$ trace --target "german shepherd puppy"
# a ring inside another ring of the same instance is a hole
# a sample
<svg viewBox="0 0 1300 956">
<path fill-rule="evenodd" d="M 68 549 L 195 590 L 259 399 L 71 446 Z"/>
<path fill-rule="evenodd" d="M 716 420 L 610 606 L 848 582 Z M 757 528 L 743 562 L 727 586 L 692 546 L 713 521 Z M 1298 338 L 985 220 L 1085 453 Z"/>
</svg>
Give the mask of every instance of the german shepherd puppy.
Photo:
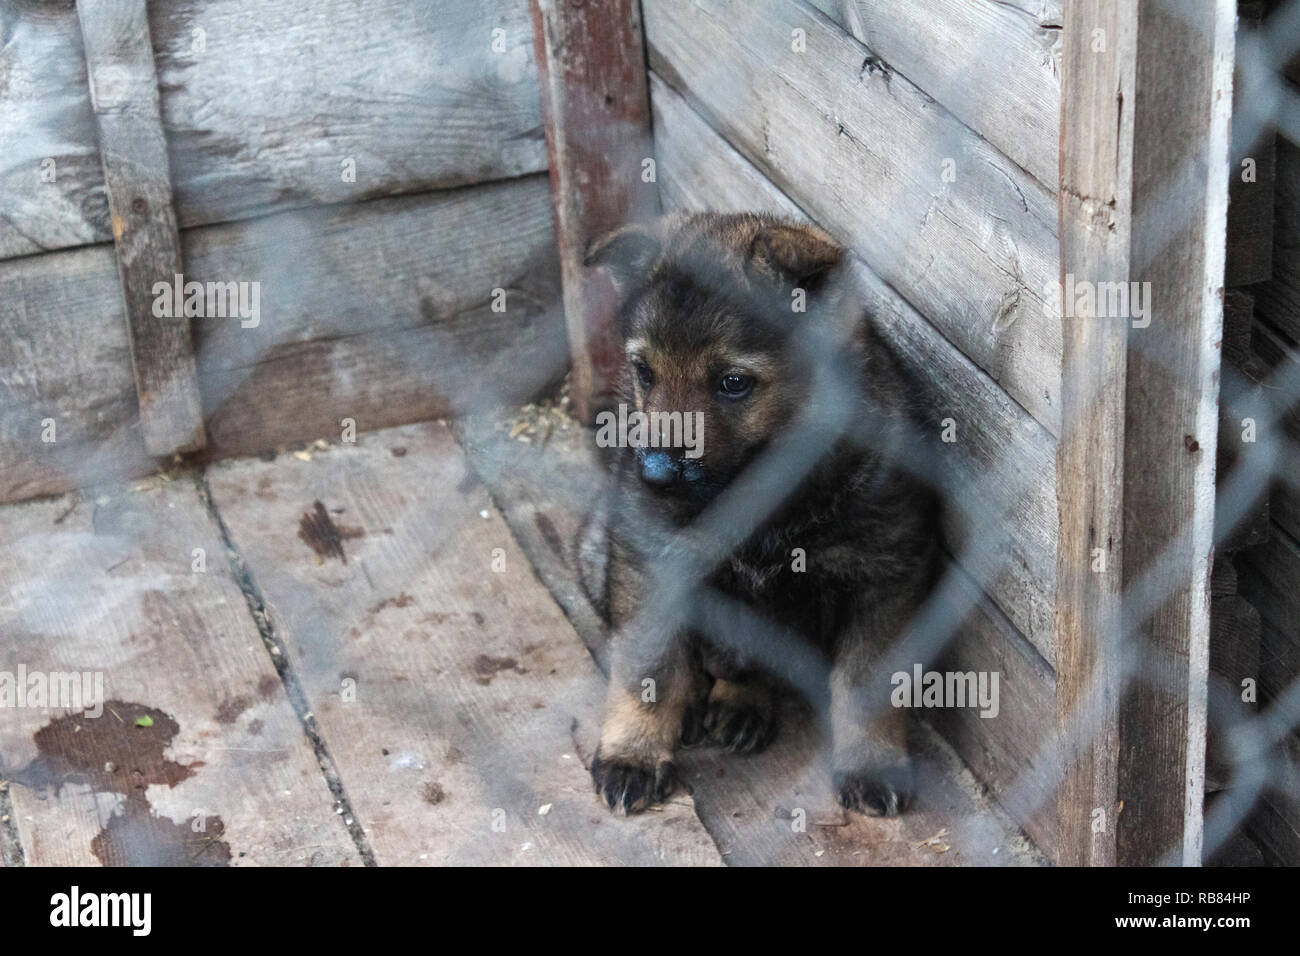
<svg viewBox="0 0 1300 956">
<path fill-rule="evenodd" d="M 895 815 L 907 807 L 915 788 L 903 710 L 888 706 L 891 672 L 881 659 L 906 630 L 934 582 L 937 550 L 936 509 L 931 494 L 890 459 L 913 431 L 910 394 L 902 373 L 851 295 L 843 250 L 816 228 L 756 215 L 675 215 L 617 230 L 591 243 L 586 265 L 608 267 L 623 300 L 617 317 L 627 359 L 622 399 L 649 418 L 676 412 L 704 423 L 696 456 L 651 425 L 638 444 L 616 451 L 616 494 L 608 525 L 607 609 L 614 632 L 610 687 L 600 741 L 591 769 L 597 793 L 616 812 L 637 813 L 666 798 L 675 787 L 674 750 L 705 739 L 736 752 L 756 752 L 772 741 L 776 728 L 775 694 L 784 683 L 801 686 L 830 725 L 834 788 L 845 808 L 876 815 Z M 663 561 L 704 553 L 695 564 Z M 732 508 L 723 526 L 713 521 L 724 507 Z"/>
</svg>

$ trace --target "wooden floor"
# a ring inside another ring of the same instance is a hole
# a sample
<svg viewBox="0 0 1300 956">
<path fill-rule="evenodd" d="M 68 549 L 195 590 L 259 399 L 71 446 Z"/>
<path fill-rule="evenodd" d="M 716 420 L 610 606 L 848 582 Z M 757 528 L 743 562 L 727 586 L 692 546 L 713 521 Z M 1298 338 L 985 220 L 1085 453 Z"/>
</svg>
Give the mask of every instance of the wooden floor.
<svg viewBox="0 0 1300 956">
<path fill-rule="evenodd" d="M 917 808 L 897 820 L 850 818 L 830 800 L 822 742 L 795 709 L 770 751 L 747 759 L 698 748 L 681 754 L 691 792 L 640 818 L 614 818 L 595 800 L 587 773 L 603 696 L 604 632 L 577 583 L 576 533 L 600 477 L 576 433 L 479 422 L 449 428 L 433 422 L 362 435 L 358 442 L 229 461 L 118 487 L 0 508 L 0 670 L 102 674 L 106 704 L 101 718 L 31 706 L 0 709 L 0 859 L 5 864 L 363 865 L 371 864 L 883 865 L 1041 864 L 1043 859 L 988 798 L 948 746 L 923 728 L 918 731 L 923 787 Z"/>
</svg>

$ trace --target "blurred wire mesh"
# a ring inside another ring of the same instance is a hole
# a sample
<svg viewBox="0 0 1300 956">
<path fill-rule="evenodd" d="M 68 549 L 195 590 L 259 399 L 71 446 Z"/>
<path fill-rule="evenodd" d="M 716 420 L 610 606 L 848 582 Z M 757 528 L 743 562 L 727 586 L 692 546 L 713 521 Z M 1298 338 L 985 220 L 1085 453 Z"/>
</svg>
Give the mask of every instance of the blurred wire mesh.
<svg viewBox="0 0 1300 956">
<path fill-rule="evenodd" d="M 645 513 L 646 557 L 653 565 L 654 593 L 643 604 L 655 613 L 658 625 L 629 633 L 630 640 L 660 640 L 675 627 L 689 627 L 724 645 L 738 641 L 802 691 L 816 705 L 824 703 L 829 665 L 755 612 L 700 583 L 781 504 L 828 449 L 839 440 L 874 442 L 876 434 L 848 417 L 858 397 L 837 363 L 842 328 L 831 322 L 827 333 L 798 340 L 819 372 L 807 417 L 782 441 L 772 447 L 691 526 L 682 532 Z M 968 532 L 923 611 L 883 659 L 888 670 L 907 670 L 912 662 L 938 661 L 1007 560 L 1016 529 L 1008 513 L 1026 492 L 1028 477 L 1013 446 L 972 488 L 955 476 L 936 452 L 935 435 L 922 423 L 911 437 L 874 450 L 897 466 L 936 486 L 949 507 L 960 500 Z M 1206 817 L 1203 855 L 1207 860 L 1241 825 L 1267 787 L 1300 794 L 1300 770 L 1282 743 L 1300 724 L 1300 675 L 1254 718 L 1240 718 L 1240 686 L 1211 674 L 1208 722 L 1229 756 L 1228 799 L 1218 801 Z M 1233 468 L 1218 478 L 1215 542 L 1221 545 L 1275 483 L 1283 483 L 1300 495 L 1300 444 L 1287 433 L 1282 420 L 1300 404 L 1300 363 L 1284 364 L 1253 383 L 1225 360 L 1222 371 L 1225 392 L 1252 396 L 1259 443 L 1242 448 Z M 1233 175 L 1258 135 L 1270 127 L 1300 147 L 1300 99 L 1280 71 L 1300 49 L 1300 0 L 1288 0 L 1258 30 L 1240 29 L 1236 50 L 1239 108 L 1234 116 Z M 1168 571 L 1174 556 L 1167 554 L 1127 595 L 1124 629 L 1109 637 L 1118 650 L 1125 689 L 1159 677 L 1140 663 L 1138 625 L 1158 608 L 1175 583 Z M 1000 800 L 1017 820 L 1032 816 L 1058 788 L 1062 773 L 1058 739 L 1045 729 L 1037 754 Z M 458 414 L 468 417 L 499 414 L 502 402 L 489 374 L 478 374 L 465 355 L 466 387 L 455 400 Z M 301 613 L 312 622 L 317 666 L 328 667 L 331 652 L 354 622 L 332 620 L 316 615 L 305 593 Z M 568 477 L 568 485 L 555 491 L 576 509 L 587 510 L 608 491 L 608 474 L 595 469 Z M 1175 237 L 1186 214 L 1176 202 L 1189 163 L 1171 170 L 1157 220 Z M 484 762 L 484 784 L 506 797 L 525 785 L 508 774 L 509 761 L 470 752 L 469 760 Z M 42 585 L 52 599 L 77 592 L 77 570 L 55 561 Z M 113 464 L 88 457 L 74 463 L 73 481 L 78 487 L 93 486 L 113 472 Z M 540 379 L 562 375 L 567 356 L 557 352 L 531 356 Z M 1079 712 L 1065 735 L 1079 741 L 1091 740 L 1099 721 L 1098 713 Z M 516 465 L 509 456 L 499 455 L 476 463 L 498 477 Z M 731 89 L 722 63 L 716 85 L 733 97 L 748 92 Z M 439 344 L 449 355 L 464 354 L 451 337 Z M 897 263 L 872 262 L 873 272 L 887 275 Z M 242 355 L 245 376 L 252 373 L 254 355 Z M 449 529 L 429 527 L 430 541 L 446 535 Z M 417 377 L 422 369 L 412 361 L 405 371 Z M 1129 347 L 1144 349 L 1144 338 L 1135 337 Z M 994 823 L 989 822 L 988 843 L 996 842 Z M 1180 858 L 1181 848 L 1170 848 L 1170 863 Z M 895 194 L 890 203 L 905 205 L 908 198 Z M 902 189 L 884 182 L 873 189 Z M 883 695 L 873 706 L 890 706 Z M 267 337 L 263 352 L 277 344 Z M 494 374 L 511 374 L 507 364 Z"/>
</svg>

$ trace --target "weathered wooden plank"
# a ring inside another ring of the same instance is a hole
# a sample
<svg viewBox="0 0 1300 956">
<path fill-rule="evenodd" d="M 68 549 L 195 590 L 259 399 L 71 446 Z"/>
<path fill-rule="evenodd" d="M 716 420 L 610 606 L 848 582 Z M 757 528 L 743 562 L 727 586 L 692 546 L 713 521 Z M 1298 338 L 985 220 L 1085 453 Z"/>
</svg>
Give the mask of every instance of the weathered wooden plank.
<svg viewBox="0 0 1300 956">
<path fill-rule="evenodd" d="M 1300 491 L 1294 483 L 1276 482 L 1270 492 L 1269 505 L 1270 518 L 1294 538 L 1300 538 Z M 1291 475 L 1300 473 L 1300 449 L 1293 443 L 1289 443 L 1285 446 L 1281 467 L 1286 468 Z"/>
<path fill-rule="evenodd" d="M 598 731 L 604 684 L 582 643 L 540 584 L 445 426 L 423 424 L 366 435 L 356 446 L 336 447 L 304 461 L 294 458 L 226 462 L 209 469 L 210 491 L 255 582 L 333 755 L 351 802 L 380 863 L 717 864 L 717 850 L 694 816 L 688 796 L 675 799 L 662 812 L 619 821 L 600 808 L 585 767 Z"/>
<path fill-rule="evenodd" d="M 1300 738 L 1293 733 L 1286 735 L 1265 757 L 1269 762 L 1265 768 L 1251 767 L 1255 771 L 1264 770 L 1266 775 L 1261 792 L 1252 787 L 1245 791 L 1231 789 L 1213 796 L 1224 803 L 1223 809 L 1231 812 L 1232 818 L 1242 820 L 1241 827 L 1263 853 L 1262 865 L 1279 866 L 1294 866 L 1300 862 L 1300 801 L 1296 796 L 1300 791 Z"/>
<path fill-rule="evenodd" d="M 255 327 L 238 317 L 199 319 L 195 331 L 210 428 L 208 454 L 238 454 L 314 437 L 339 437 L 341 417 L 353 417 L 361 430 L 443 415 L 455 405 L 447 397 L 470 398 L 468 384 L 523 398 L 533 384 L 559 374 L 567 361 L 563 322 L 556 309 L 558 282 L 545 177 L 537 176 L 460 190 L 291 214 L 182 232 L 187 268 L 196 280 L 259 282 L 259 318 Z M 60 492 L 120 476 L 145 474 L 154 467 L 139 438 L 130 365 L 112 250 L 102 246 L 0 263 L 0 501 Z M 56 420 L 55 443 L 41 441 L 46 418 Z M 499 288 L 505 312 L 491 311 Z"/>
<path fill-rule="evenodd" d="M 283 348 L 249 368 L 216 372 L 203 378 L 203 389 L 212 405 L 209 422 L 211 454 L 218 457 L 249 454 L 315 438 L 338 441 L 349 418 L 360 432 L 468 413 L 505 402 L 524 401 L 563 375 L 568 357 L 559 310 L 540 314 L 496 314 L 484 309 L 456 315 L 452 323 L 307 342 Z"/>
<path fill-rule="evenodd" d="M 643 39 L 637 0 L 609 0 L 601 4 L 568 3 L 563 0 L 532 0 L 536 51 L 550 167 L 555 225 L 572 357 L 572 393 L 578 417 L 589 423 L 600 408 L 611 403 L 624 360 L 612 319 L 617 297 L 607 274 L 584 269 L 583 263 L 590 240 L 621 225 L 649 217 L 659 209 L 653 176 L 643 176 L 642 161 L 651 160 L 650 121 Z"/>
<path fill-rule="evenodd" d="M 1230 514 L 1223 497 L 1226 488 L 1238 488 L 1238 468 L 1250 464 L 1252 457 L 1271 454 L 1279 431 L 1269 425 L 1274 416 L 1270 406 L 1270 389 L 1260 384 L 1268 374 L 1267 366 L 1252 346 L 1253 298 L 1242 290 L 1230 289 L 1225 296 L 1219 422 L 1216 456 L 1216 481 L 1219 497 L 1216 503 L 1216 554 L 1220 556 L 1262 543 L 1268 538 L 1271 512 L 1269 483 L 1266 477 L 1261 478 L 1252 499 L 1241 513 L 1235 501 Z"/>
<path fill-rule="evenodd" d="M 1278 136 L 1276 143 L 1275 195 L 1273 229 L 1272 278 L 1253 289 L 1258 313 L 1293 342 L 1300 342 L 1300 146 Z"/>
<path fill-rule="evenodd" d="M 957 708 L 939 709 L 934 713 L 934 723 L 999 802 L 1050 859 L 1059 856 L 1054 796 L 1056 783 L 1048 749 L 1055 697 L 1055 677 L 1051 670 L 1010 622 L 985 598 L 970 591 L 963 598 L 973 608 L 943 656 L 943 668 L 954 672 L 999 673 L 1000 707 L 997 717 L 983 718 L 975 710 Z M 974 582 L 966 581 L 967 588 L 974 589 Z"/>
<path fill-rule="evenodd" d="M 166 144 L 161 124 L 153 56 L 144 0 L 78 0 L 77 8 L 85 47 L 92 106 L 96 121 L 140 414 L 140 428 L 146 449 L 157 457 L 202 449 L 205 440 L 189 321 L 181 304 L 159 310 L 154 286 L 182 272 L 180 245 L 173 206 Z"/>
<path fill-rule="evenodd" d="M 1247 821 L 1248 828 L 1261 844 L 1274 865 L 1294 866 L 1300 863 L 1300 736 L 1288 734 L 1280 741 L 1271 754 L 1272 760 L 1268 785 Z"/>
<path fill-rule="evenodd" d="M 1211 605 L 1210 671 L 1206 759 L 1206 793 L 1230 787 L 1235 770 L 1227 735 L 1234 726 L 1256 716 L 1256 700 L 1243 701 L 1244 680 L 1260 683 L 1261 626 L 1259 613 L 1248 600 L 1236 593 L 1236 574 L 1227 555 L 1216 556 L 1214 589 L 1218 591 L 1220 577 L 1232 578 L 1231 590 L 1213 595 Z"/>
<path fill-rule="evenodd" d="M 854 249 L 870 268 L 931 321 L 1055 435 L 1059 425 L 1060 309 L 1044 291 L 1057 277 L 1056 206 L 1049 191 L 919 90 L 905 76 L 881 67 L 866 48 L 814 10 L 790 0 L 759 6 L 726 0 L 655 0 L 644 4 L 651 65 L 751 162 L 818 222 Z M 805 53 L 796 51 L 800 41 L 794 30 L 804 30 Z"/>
<path fill-rule="evenodd" d="M 0 502 L 58 493 L 100 482 L 148 474 L 158 463 L 146 452 L 138 427 L 138 408 L 114 254 L 110 245 L 0 262 L 0 428 Z"/>
<path fill-rule="evenodd" d="M 953 500 L 944 515 L 946 536 L 999 606 L 1049 662 L 1054 661 L 1052 605 L 1057 534 L 1052 439 L 1049 433 L 869 269 L 859 267 L 854 275 L 865 306 L 881 332 L 924 390 L 925 410 L 936 429 L 946 419 L 953 419 L 956 441 L 936 445 L 951 473 L 946 483 Z M 681 97 L 652 75 L 660 185 L 667 206 L 690 210 L 751 211 L 756 209 L 801 219 L 806 215 L 704 122 Z M 983 522 L 983 531 L 971 534 Z"/>
<path fill-rule="evenodd" d="M 528 336 L 527 319 L 559 303 L 559 270 L 554 246 L 546 178 L 536 176 L 461 189 L 294 213 L 184 232 L 184 246 L 192 277 L 201 281 L 231 279 L 258 284 L 258 316 L 203 319 L 195 324 L 201 374 L 244 368 L 277 355 L 284 347 L 317 340 L 340 339 L 368 332 L 453 322 L 456 316 L 476 311 L 486 334 L 495 326 L 518 325 L 521 340 Z M 468 327 L 458 336 L 460 348 L 471 347 Z"/>
<path fill-rule="evenodd" d="M 488 4 L 436 0 L 413 7 L 401 0 L 360 3 L 336 0 L 303 8 L 301 3 L 225 0 L 217 3 L 155 5 L 151 8 L 182 223 L 187 225 L 259 214 L 284 206 L 334 202 L 469 184 L 542 171 L 545 164 L 527 0 Z M 205 30 L 206 50 L 195 51 L 195 28 Z M 348 160 L 355 160 L 355 182 L 346 177 Z"/>
<path fill-rule="evenodd" d="M 1256 135 L 1252 142 L 1249 138 L 1258 123 L 1250 110 L 1242 110 L 1242 97 L 1253 95 L 1243 87 L 1242 76 L 1234 76 L 1233 132 L 1232 155 L 1234 162 L 1230 172 L 1225 279 L 1226 286 L 1237 286 L 1267 281 L 1271 277 L 1272 261 L 1276 152 L 1275 147 L 1276 133 L 1272 127 L 1266 127 Z M 1244 4 L 1238 3 L 1238 34 L 1257 32 L 1263 13 L 1263 4 Z"/>
<path fill-rule="evenodd" d="M 1227 289 L 1224 299 L 1219 434 L 1216 452 L 1216 481 L 1219 490 L 1216 502 L 1216 574 L 1227 555 L 1268 541 L 1276 496 L 1292 492 L 1287 482 L 1272 482 L 1265 468 L 1260 468 L 1255 494 L 1243 512 L 1235 501 L 1230 514 L 1223 496 L 1226 489 L 1240 487 L 1238 468 L 1254 464 L 1250 459 L 1262 457 L 1271 468 L 1286 469 L 1287 429 L 1300 435 L 1299 417 L 1283 413 L 1275 406 L 1277 391 L 1269 377 L 1289 374 L 1280 368 L 1274 373 L 1270 367 L 1286 365 L 1288 348 L 1254 314 L 1254 295 L 1244 289 Z"/>
<path fill-rule="evenodd" d="M 177 216 L 182 227 L 239 219 L 297 207 L 443 188 L 540 172 L 547 168 L 527 0 L 488 4 L 435 0 L 413 8 L 403 0 L 325 0 L 305 8 L 296 0 L 180 0 L 148 8 L 169 149 Z M 0 63 L 7 94 L 0 99 L 0 138 L 6 145 L 0 176 L 0 258 L 112 239 L 86 81 L 83 48 L 74 10 L 69 4 L 7 4 L 0 15 L 6 57 Z M 54 161 L 55 182 L 42 179 L 46 159 Z M 345 160 L 355 161 L 355 176 L 346 176 Z"/>
<path fill-rule="evenodd" d="M 694 211 L 710 210 L 736 212 L 756 209 L 798 219 L 809 219 L 808 214 L 711 126 L 681 94 L 655 72 L 650 77 L 656 153 L 659 163 L 661 193 L 666 207 Z"/>
<path fill-rule="evenodd" d="M 221 539 L 192 481 L 150 480 L 135 488 L 119 486 L 92 499 L 74 496 L 0 508 L 0 582 L 0 656 L 10 677 L 21 667 L 30 675 L 90 674 L 89 696 L 80 700 L 27 698 L 0 721 L 0 752 L 26 861 L 38 865 L 354 865 L 361 862 L 306 738 L 227 563 Z M 96 701 L 104 705 L 99 717 L 84 713 Z"/>
<path fill-rule="evenodd" d="M 19 867 L 23 865 L 21 842 L 17 829 L 17 825 L 13 818 L 11 800 L 9 796 L 9 785 L 0 772 L 0 824 L 0 867 Z"/>
<path fill-rule="evenodd" d="M 1300 676 L 1300 620 L 1292 610 L 1291 616 L 1282 623 L 1275 623 L 1272 619 L 1263 621 L 1261 625 L 1259 693 L 1262 701 L 1273 701 L 1288 691 Z M 1289 558 L 1289 567 L 1294 572 L 1296 563 L 1293 551 Z M 1276 614 L 1277 609 L 1275 604 L 1269 611 Z"/>
<path fill-rule="evenodd" d="M 1290 400 L 1286 393 L 1269 387 L 1266 379 L 1260 401 L 1271 405 L 1271 412 L 1279 417 L 1277 425 L 1257 436 L 1258 442 L 1277 454 L 1276 473 L 1280 479 L 1273 482 L 1269 498 L 1269 516 L 1293 538 L 1300 539 L 1300 489 L 1294 477 L 1300 473 L 1300 406 Z M 1300 352 L 1273 329 L 1261 322 L 1253 324 L 1251 340 L 1252 350 L 1271 371 L 1271 376 L 1290 382 L 1300 381 Z"/>
<path fill-rule="evenodd" d="M 1224 359 L 1253 377 L 1257 377 L 1256 361 L 1251 349 L 1252 328 L 1255 323 L 1254 310 L 1254 296 L 1249 290 L 1241 288 L 1230 288 L 1225 291 L 1224 308 L 1223 351 Z"/>
<path fill-rule="evenodd" d="M 1258 867 L 1266 865 L 1261 848 L 1243 826 L 1236 830 L 1213 851 L 1207 844 L 1203 865 L 1209 867 Z M 1205 806 L 1205 814 L 1208 818 L 1216 807 L 1221 794 L 1207 794 Z"/>
<path fill-rule="evenodd" d="M 1126 334 L 1120 323 L 1074 322 L 1065 331 L 1063 379 L 1063 431 L 1057 462 L 1060 525 L 1057 598 L 1057 724 L 1065 742 L 1062 785 L 1058 797 L 1058 862 L 1071 865 L 1113 865 L 1116 858 L 1112 835 L 1096 841 L 1088 829 L 1094 807 L 1108 817 L 1117 803 L 1117 716 L 1115 707 L 1121 679 L 1106 645 L 1121 627 L 1122 553 L 1114 545 L 1123 536 L 1123 464 Z M 1132 58 L 1136 37 L 1136 8 L 1127 14 L 1103 0 L 1079 5 L 1064 23 L 1061 200 L 1062 279 L 1067 271 L 1090 278 L 1125 274 L 1131 201 L 1132 121 L 1121 122 L 1120 106 L 1134 85 Z M 1122 232 L 1088 228 L 1096 211 L 1123 200 Z M 1126 45 L 1107 57 L 1087 57 L 1086 41 L 1094 28 Z M 1098 716 L 1087 737 L 1071 728 L 1089 711 Z M 1102 135 L 1094 136 L 1094 127 L 1105 123 L 1113 142 L 1109 161 Z M 1084 557 L 1099 553 L 1107 573 L 1093 573 Z M 1109 82 L 1118 103 L 1108 104 L 1101 93 Z"/>
<path fill-rule="evenodd" d="M 430 196 L 382 200 L 353 209 L 325 210 L 198 231 L 193 246 L 196 262 L 220 262 L 223 275 L 245 275 L 261 282 L 268 322 L 252 330 L 233 320 L 202 326 L 200 368 L 214 456 L 246 454 L 309 438 L 337 439 L 347 418 L 363 431 L 464 413 L 485 405 L 524 401 L 564 375 L 568 359 L 545 178 L 540 176 Z"/>
<path fill-rule="evenodd" d="M 611 476 L 601 462 L 589 432 L 572 419 L 568 429 L 556 430 L 549 421 L 541 425 L 540 434 L 520 433 L 528 443 L 508 434 L 518 424 L 501 423 L 502 409 L 490 413 L 456 420 L 450 424 L 476 474 L 487 486 L 538 577 L 557 602 L 603 672 L 608 673 L 608 631 L 597 604 L 603 600 L 605 563 L 603 531 L 586 527 L 589 520 L 600 520 L 601 503 L 609 493 Z"/>
<path fill-rule="evenodd" d="M 1240 592 L 1256 609 L 1263 620 L 1259 669 L 1261 702 L 1267 702 L 1282 694 L 1300 675 L 1300 591 L 1295 583 L 1300 580 L 1300 544 L 1276 524 L 1267 543 L 1237 555 Z"/>
<path fill-rule="evenodd" d="M 1054 442 L 1050 433 L 1007 396 L 1005 392 L 874 275 L 864 269 L 858 271 L 868 310 L 915 380 L 924 383 L 922 396 L 929 422 L 937 428 L 952 423 L 952 440 L 935 443 L 935 466 L 947 493 L 943 524 L 947 546 L 1043 658 L 1055 667 L 1054 593 L 1056 548 Z"/>
<path fill-rule="evenodd" d="M 1043 865 L 1046 860 L 984 792 L 950 746 L 929 726 L 918 722 L 911 732 L 911 745 L 918 772 L 918 793 L 909 811 L 895 818 L 867 818 L 839 808 L 830 789 L 829 745 L 798 707 L 787 706 L 781 715 L 782 727 L 775 742 L 761 754 L 740 758 L 711 749 L 684 751 L 680 760 L 695 791 L 696 808 L 730 865 L 904 866 Z"/>
<path fill-rule="evenodd" d="M 1039 864 L 1043 859 L 991 800 L 947 744 L 921 723 L 914 730 L 922 780 L 917 806 L 896 820 L 869 820 L 846 814 L 834 804 L 824 741 L 806 711 L 792 704 L 783 713 L 782 729 L 772 748 L 757 756 L 737 758 L 707 750 L 682 751 L 678 756 L 693 788 L 696 809 L 731 865 L 888 865 Z M 603 660 L 607 636 L 587 595 L 603 589 L 591 561 L 584 569 L 578 553 L 585 522 L 599 519 L 597 504 L 609 476 L 586 445 L 591 434 L 553 433 L 549 441 L 521 444 L 486 421 L 460 423 L 470 462 L 488 486 L 525 553 L 598 660 Z M 977 622 L 958 639 L 964 667 L 996 668 L 1003 676 L 1002 710 L 996 718 L 955 719 L 960 734 L 999 785 L 1010 789 L 1022 769 L 1015 761 L 1032 752 L 1038 729 L 1051 713 L 1050 672 L 1021 637 L 1012 645 L 981 625 L 998 615 L 984 603 L 972 618 Z M 1050 847 L 1051 829 L 1030 830 L 1041 846 Z M 995 646 L 977 646 L 982 638 L 994 637 Z"/>
<path fill-rule="evenodd" d="M 905 76 L 1053 192 L 1058 186 L 1060 82 L 1060 3 L 1014 5 L 996 0 L 809 0 L 815 6 L 850 33 L 889 68 Z"/>
<path fill-rule="evenodd" d="M 1225 270 L 1225 282 L 1233 287 L 1268 281 L 1272 274 L 1272 266 L 1276 153 L 1274 132 L 1270 127 L 1252 144 L 1234 145 L 1233 155 L 1251 161 L 1252 165 L 1248 171 L 1238 164 L 1230 172 L 1230 198 Z"/>
<path fill-rule="evenodd" d="M 1300 829 L 1288 822 L 1284 816 L 1267 797 L 1260 801 L 1247 819 L 1248 831 L 1260 846 L 1269 865 L 1280 866 L 1295 866 L 1300 859 Z"/>
<path fill-rule="evenodd" d="M 1158 1 L 1081 0 L 1065 7 L 1062 116 L 1061 267 L 1063 282 L 1149 282 L 1149 326 L 1085 309 L 1066 325 L 1062 444 L 1058 458 L 1060 517 L 1057 611 L 1058 709 L 1066 774 L 1058 805 L 1062 862 L 1102 865 L 1201 861 L 1209 630 L 1208 590 L 1214 515 L 1214 454 L 1216 439 L 1235 2 L 1208 0 L 1172 12 Z M 1132 616 L 1134 654 L 1127 658 L 1120 651 L 1125 617 Z M 1098 806 L 1113 825 L 1094 833 Z"/>
<path fill-rule="evenodd" d="M 0 259 L 112 239 L 112 234 L 87 80 L 86 62 L 75 5 L 68 3 L 8 3 L 0 7 L 0 90 L 0 139 L 5 145 L 0 177 Z"/>
</svg>

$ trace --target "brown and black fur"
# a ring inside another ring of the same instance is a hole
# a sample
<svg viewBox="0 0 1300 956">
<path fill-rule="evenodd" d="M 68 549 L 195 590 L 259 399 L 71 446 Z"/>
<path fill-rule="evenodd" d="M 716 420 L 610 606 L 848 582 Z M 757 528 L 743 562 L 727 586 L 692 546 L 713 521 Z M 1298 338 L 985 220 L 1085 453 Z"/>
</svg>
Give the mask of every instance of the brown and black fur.
<svg viewBox="0 0 1300 956">
<path fill-rule="evenodd" d="M 706 741 L 740 752 L 758 751 L 776 732 L 775 694 L 782 685 L 798 685 L 827 720 L 831 731 L 834 784 L 842 805 L 866 813 L 892 815 L 905 809 L 916 785 L 907 746 L 905 712 L 888 706 L 891 673 L 907 663 L 896 647 L 933 584 L 938 547 L 933 497 L 892 457 L 914 434 L 908 384 L 851 296 L 842 250 L 821 230 L 755 215 L 700 214 L 623 228 L 592 243 L 587 264 L 608 266 L 625 297 L 618 319 L 628 356 L 623 400 L 641 411 L 704 412 L 703 456 L 692 464 L 679 455 L 651 458 L 654 449 L 618 449 L 617 493 L 609 520 L 607 601 L 614 637 L 606 714 L 592 772 L 598 794 L 615 810 L 636 813 L 664 799 L 676 785 L 673 756 L 677 746 Z M 708 521 L 731 487 L 742 506 L 765 451 L 783 455 L 792 440 L 819 441 L 823 411 L 830 405 L 848 413 L 847 428 L 833 430 L 774 507 L 755 513 L 732 547 L 695 568 L 699 578 L 676 590 L 655 576 L 659 558 L 691 552 L 691 534 L 708 551 Z M 829 369 L 843 386 L 828 399 L 815 383 Z M 796 289 L 806 293 L 807 312 L 791 309 Z M 806 570 L 795 570 L 795 548 L 805 554 Z"/>
</svg>

